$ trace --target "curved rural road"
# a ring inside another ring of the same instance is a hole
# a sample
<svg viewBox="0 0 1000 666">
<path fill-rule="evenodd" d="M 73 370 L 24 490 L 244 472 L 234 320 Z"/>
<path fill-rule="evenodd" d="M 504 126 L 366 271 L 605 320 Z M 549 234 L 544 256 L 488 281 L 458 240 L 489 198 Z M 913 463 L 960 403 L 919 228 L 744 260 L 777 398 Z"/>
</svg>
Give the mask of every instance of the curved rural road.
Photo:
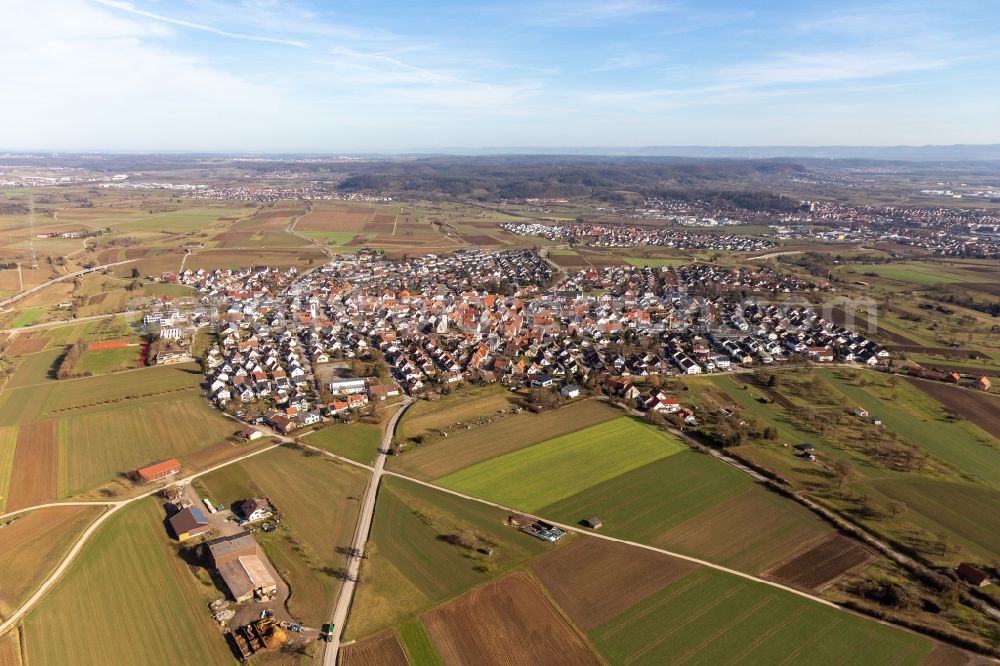
<svg viewBox="0 0 1000 666">
<path fill-rule="evenodd" d="M 138 261 L 138 259 L 132 259 L 93 267 L 88 269 L 84 269 L 55 278 L 35 287 L 10 297 L 0 302 L 0 308 L 8 306 L 32 294 L 42 290 L 53 284 L 69 279 L 106 269 L 112 267 Z"/>
<path fill-rule="evenodd" d="M 65 320 L 53 321 L 21 327 L 16 328 L 0 329 L 0 333 L 19 333 L 56 327 L 73 325 L 79 323 L 93 321 L 108 318 L 112 318 L 135 313 L 134 311 L 122 311 L 76 318 Z"/>
<path fill-rule="evenodd" d="M 36 605 L 55 584 L 70 566 L 96 530 L 113 515 L 122 508 L 132 503 L 149 497 L 161 491 L 165 486 L 161 485 L 134 497 L 114 502 L 96 503 L 106 505 L 110 508 L 100 515 L 76 540 L 67 554 L 59 564 L 41 584 L 35 592 L 0 624 L 0 636 L 17 625 L 27 612 Z M 272 444 L 211 467 L 173 482 L 178 484 L 187 483 L 198 477 L 273 449 L 281 444 Z M 94 505 L 94 502 L 65 502 L 46 504 L 23 508 L 16 512 L 5 514 L 0 518 L 46 507 L 72 505 Z"/>
<path fill-rule="evenodd" d="M 343 630 L 352 601 L 356 585 L 356 580 L 365 546 L 369 536 L 373 520 L 376 499 L 386 459 L 398 421 L 412 403 L 412 399 L 408 395 L 386 426 L 378 456 L 362 502 L 361 509 L 352 545 L 352 551 L 348 559 L 347 573 L 337 601 L 331 621 L 334 625 L 331 640 L 326 643 L 323 658 L 323 666 L 336 666 Z"/>
</svg>

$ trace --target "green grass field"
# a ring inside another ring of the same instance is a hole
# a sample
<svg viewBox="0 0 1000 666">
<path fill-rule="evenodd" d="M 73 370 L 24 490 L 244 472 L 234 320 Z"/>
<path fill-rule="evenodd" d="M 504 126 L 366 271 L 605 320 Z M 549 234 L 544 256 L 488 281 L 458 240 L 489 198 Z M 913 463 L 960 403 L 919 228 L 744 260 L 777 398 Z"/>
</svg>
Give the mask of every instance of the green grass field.
<svg viewBox="0 0 1000 666">
<path fill-rule="evenodd" d="M 391 458 L 388 463 L 391 468 L 425 480 L 431 480 L 457 471 L 465 467 L 568 433 L 620 417 L 622 412 L 606 403 L 595 400 L 583 400 L 537 414 L 528 411 L 506 416 L 488 424 L 475 426 L 469 430 L 460 430 L 426 444 L 406 450 L 401 456 Z"/>
<path fill-rule="evenodd" d="M 1000 488 L 1000 441 L 969 421 L 953 421 L 943 415 L 941 405 L 905 381 L 897 380 L 895 387 L 888 385 L 885 377 L 867 372 L 862 375 L 870 383 L 863 387 L 849 380 L 845 374 L 830 369 L 821 371 L 823 377 L 853 402 L 867 409 L 871 415 L 880 417 L 884 425 L 906 440 L 928 451 L 965 474 L 978 479 L 996 488 Z"/>
<path fill-rule="evenodd" d="M 91 342 L 97 342 L 123 339 L 135 342 L 139 342 L 140 336 L 129 325 L 139 314 L 127 316 L 117 316 L 99 320 L 75 323 L 47 329 L 43 334 L 51 338 L 50 346 L 67 345 L 80 340 Z"/>
<path fill-rule="evenodd" d="M 874 273 L 883 278 L 924 286 L 964 282 L 985 282 L 986 273 L 979 273 L 956 266 L 946 266 L 927 263 L 897 263 L 873 266 L 857 266 L 851 267 L 852 272 L 860 274 L 867 273 Z"/>
<path fill-rule="evenodd" d="M 10 324 L 10 328 L 18 328 L 28 326 L 33 324 L 39 320 L 43 315 L 45 311 L 40 308 L 28 308 L 30 309 L 21 310 L 15 317 Z"/>
<path fill-rule="evenodd" d="M 92 350 L 86 350 L 81 357 L 76 369 L 80 372 L 90 372 L 95 375 L 115 372 L 139 367 L 139 354 L 140 348 L 135 346 L 128 347 Z"/>
<path fill-rule="evenodd" d="M 439 484 L 471 495 L 488 498 L 506 505 L 528 511 L 534 511 L 653 461 L 682 451 L 685 447 L 672 437 L 632 417 L 622 417 L 617 419 L 534 445 L 475 465 L 438 479 Z"/>
<path fill-rule="evenodd" d="M 382 431 L 380 427 L 368 424 L 355 423 L 349 425 L 337 424 L 308 435 L 304 438 L 305 442 L 333 453 L 365 464 L 372 464 L 376 457 L 382 438 Z"/>
<path fill-rule="evenodd" d="M 241 499 L 258 496 L 268 497 L 282 514 L 282 529 L 270 534 L 258 533 L 259 540 L 293 591 L 288 605 L 298 619 L 317 625 L 323 621 L 340 586 L 339 580 L 333 575 L 335 570 L 346 565 L 346 558 L 337 549 L 349 546 L 357 518 L 359 503 L 353 499 L 363 495 L 367 477 L 364 471 L 307 450 L 282 447 L 225 467 L 202 477 L 198 481 L 213 502 L 228 506 Z"/>
<path fill-rule="evenodd" d="M 220 217 L 232 217 L 245 214 L 245 209 L 233 208 L 189 208 L 173 211 L 154 213 L 150 214 L 140 210 L 141 215 L 129 216 L 120 223 L 114 225 L 116 231 L 125 232 L 155 232 L 182 233 L 196 231 L 202 231 L 218 222 Z"/>
<path fill-rule="evenodd" d="M 961 545 L 985 560 L 992 561 L 1000 554 L 1000 497 L 1000 491 L 970 485 L 927 479 L 908 478 L 874 481 L 858 484 L 860 488 L 872 490 L 890 500 L 901 502 L 909 508 L 904 517 L 933 534 L 952 533 Z"/>
<path fill-rule="evenodd" d="M 423 626 L 419 620 L 413 620 L 398 627 L 396 633 L 408 656 L 411 664 L 422 666 L 444 666 Z"/>
<path fill-rule="evenodd" d="M 786 663 L 839 664 L 845 661 L 862 664 L 921 664 L 935 646 L 931 640 L 816 603 L 765 585 L 708 569 L 700 569 L 674 582 L 588 634 L 604 657 L 612 664 L 773 664 Z"/>
<path fill-rule="evenodd" d="M 347 629 L 351 638 L 361 638 L 413 618 L 420 612 L 509 570 L 554 546 L 505 525 L 506 513 L 488 506 L 469 501 L 395 477 L 386 477 L 380 491 L 371 538 L 375 545 L 374 556 L 370 558 L 371 576 L 370 583 L 359 587 Z M 493 556 L 485 557 L 448 542 L 444 537 L 461 532 L 472 535 L 478 544 L 494 548 Z"/>
<path fill-rule="evenodd" d="M 169 666 L 187 663 L 234 664 L 225 640 L 213 621 L 198 583 L 172 547 L 163 524 L 163 514 L 156 501 L 149 499 L 124 508 L 101 528 L 49 594 L 29 613 L 24 623 L 25 644 L 33 666 L 74 666 L 136 663 Z"/>
<path fill-rule="evenodd" d="M 641 543 L 645 543 L 756 574 L 785 559 L 803 544 L 832 532 L 825 524 L 805 509 L 761 487 L 740 471 L 707 455 L 689 449 L 640 467 L 540 509 L 538 514 L 568 525 L 596 515 L 604 522 L 603 533 Z"/>
<path fill-rule="evenodd" d="M 168 296 L 174 298 L 180 298 L 197 294 L 196 290 L 185 285 L 169 283 L 148 282 L 143 285 L 143 293 L 148 296 Z"/>
<path fill-rule="evenodd" d="M 14 375 L 9 379 L 5 390 L 17 389 L 26 386 L 32 386 L 36 384 L 56 381 L 54 374 L 61 358 L 65 352 L 64 348 L 60 347 L 21 357 L 17 362 L 17 366 Z"/>
<path fill-rule="evenodd" d="M 631 266 L 640 267 L 645 267 L 658 268 L 666 266 L 672 267 L 689 263 L 691 259 L 681 258 L 653 258 L 631 257 L 624 257 L 623 260 Z"/>
</svg>

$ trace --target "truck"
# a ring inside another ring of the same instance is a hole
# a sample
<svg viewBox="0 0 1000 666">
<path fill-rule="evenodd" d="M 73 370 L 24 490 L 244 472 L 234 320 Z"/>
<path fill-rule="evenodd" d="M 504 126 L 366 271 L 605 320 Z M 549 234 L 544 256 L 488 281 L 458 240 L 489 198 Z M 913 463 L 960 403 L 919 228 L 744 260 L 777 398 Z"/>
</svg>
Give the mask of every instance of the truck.
<svg viewBox="0 0 1000 666">
<path fill-rule="evenodd" d="M 324 623 L 321 629 L 324 642 L 332 642 L 334 634 L 335 627 L 335 623 Z"/>
</svg>

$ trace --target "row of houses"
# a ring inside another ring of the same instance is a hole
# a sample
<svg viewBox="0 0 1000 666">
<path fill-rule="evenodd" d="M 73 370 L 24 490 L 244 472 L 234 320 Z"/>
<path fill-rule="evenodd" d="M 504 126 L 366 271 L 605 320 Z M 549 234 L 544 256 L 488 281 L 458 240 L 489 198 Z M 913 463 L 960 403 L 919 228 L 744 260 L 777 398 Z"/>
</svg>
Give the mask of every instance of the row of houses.
<svg viewBox="0 0 1000 666">
<path fill-rule="evenodd" d="M 699 264 L 660 269 L 625 266 L 583 270 L 547 287 L 551 274 L 534 270 L 546 263 L 532 253 L 475 251 L 452 257 L 427 257 L 393 260 L 371 254 L 343 257 L 290 283 L 282 293 L 263 292 L 258 273 L 246 273 L 247 287 L 227 282 L 228 303 L 219 328 L 220 345 L 209 353 L 210 391 L 217 402 L 272 396 L 279 407 L 280 425 L 301 425 L 308 414 L 330 407 L 318 404 L 311 366 L 379 352 L 389 366 L 393 381 L 376 390 L 372 383 L 350 378 L 326 387 L 346 404 L 351 395 L 385 396 L 395 383 L 411 394 L 432 385 L 446 385 L 470 379 L 528 386 L 543 376 L 560 385 L 583 383 L 591 374 L 629 376 L 726 372 L 736 365 L 778 363 L 790 360 L 884 362 L 889 352 L 863 335 L 832 323 L 801 297 L 789 305 L 748 298 L 747 294 L 810 294 L 830 287 L 768 269 L 729 269 Z"/>
</svg>

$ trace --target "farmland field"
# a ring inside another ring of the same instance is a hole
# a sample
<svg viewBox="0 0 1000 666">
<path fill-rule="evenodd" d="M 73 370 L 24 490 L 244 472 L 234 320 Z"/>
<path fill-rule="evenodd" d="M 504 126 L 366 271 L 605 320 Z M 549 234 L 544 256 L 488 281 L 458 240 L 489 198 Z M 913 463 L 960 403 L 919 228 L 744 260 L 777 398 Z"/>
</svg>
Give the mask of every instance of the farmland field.
<svg viewBox="0 0 1000 666">
<path fill-rule="evenodd" d="M 798 597 L 788 592 L 713 570 L 702 568 L 674 582 L 588 634 L 608 661 L 615 664 L 643 663 L 647 664 L 794 663 L 802 659 L 811 664 L 837 664 L 845 660 L 845 646 L 851 646 L 850 660 L 855 663 L 921 664 L 934 647 L 931 640 Z"/>
<path fill-rule="evenodd" d="M 109 519 L 87 544 L 64 576 L 41 602 L 27 616 L 24 623 L 24 638 L 27 656 L 32 666 L 74 666 L 136 663 L 165 666 L 188 663 L 230 664 L 234 661 L 224 639 L 212 620 L 195 579 L 171 546 L 163 524 L 163 513 L 153 499 L 135 503 Z"/>
<path fill-rule="evenodd" d="M 908 508 L 907 519 L 936 534 L 946 531 L 955 535 L 963 544 L 981 557 L 988 560 L 995 559 L 1000 551 L 1000 512 L 996 511 L 1000 503 L 1000 491 L 959 483 L 954 483 L 929 479 L 892 479 L 881 481 L 872 481 L 857 485 L 863 488 L 869 488 L 891 499 L 904 503 Z"/>
<path fill-rule="evenodd" d="M 830 533 L 830 529 L 806 510 L 760 487 L 741 472 L 711 457 L 692 450 L 685 450 L 605 481 L 540 509 L 539 514 L 570 525 L 594 515 L 604 522 L 603 531 L 611 535 L 657 546 L 687 555 L 756 573 L 785 559 L 803 543 Z"/>
<path fill-rule="evenodd" d="M 971 391 L 939 382 L 908 378 L 907 380 L 915 387 L 943 405 L 953 410 L 995 437 L 1000 439 L 1000 397 L 981 391 Z"/>
<path fill-rule="evenodd" d="M 436 652 L 425 629 L 419 620 L 414 620 L 398 627 L 397 632 L 398 637 L 409 657 L 411 663 L 415 666 L 442 666 L 442 662 Z"/>
<path fill-rule="evenodd" d="M 699 565 L 651 551 L 596 538 L 584 538 L 532 562 L 530 568 L 564 611 L 577 626 L 586 631 L 606 622 L 673 581 L 694 571 Z"/>
<path fill-rule="evenodd" d="M 580 429 L 599 424 L 621 416 L 622 412 L 599 401 L 589 400 L 572 403 L 558 409 L 536 414 L 528 412 L 507 416 L 492 423 L 452 434 L 447 438 L 407 450 L 400 456 L 392 458 L 389 462 L 391 467 L 426 480 L 437 478 L 485 460 Z"/>
<path fill-rule="evenodd" d="M 982 276 L 958 266 L 944 266 L 925 263 L 897 263 L 872 266 L 863 266 L 855 267 L 851 270 L 856 273 L 873 273 L 883 278 L 925 286 L 972 281 Z"/>
<path fill-rule="evenodd" d="M 382 438 L 382 430 L 378 426 L 359 423 L 345 425 L 337 424 L 308 435 L 303 438 L 306 443 L 323 449 L 335 454 L 366 464 L 372 464 L 377 455 Z"/>
<path fill-rule="evenodd" d="M 14 318 L 10 325 L 11 328 L 18 328 L 31 325 L 37 322 L 44 314 L 43 310 L 39 308 L 28 308 L 30 309 L 21 310 Z"/>
<path fill-rule="evenodd" d="M 7 384 L 7 390 L 48 382 L 55 382 L 55 371 L 65 350 L 61 347 L 22 357 L 18 362 L 15 373 L 9 380 Z"/>
<path fill-rule="evenodd" d="M 982 480 L 1000 489 L 1000 440 L 967 421 L 956 422 L 943 415 L 940 404 L 907 382 L 899 380 L 894 387 L 884 383 L 886 379 L 873 373 L 863 373 L 869 384 L 863 387 L 847 379 L 842 373 L 826 370 L 820 372 L 838 390 L 852 401 L 868 410 L 871 415 L 880 417 L 884 425 L 908 441 L 919 446 L 958 469 L 963 473 Z"/>
<path fill-rule="evenodd" d="M 401 644 L 395 633 L 390 629 L 376 636 L 350 645 L 342 649 L 341 663 L 345 666 L 408 666 L 409 662 Z"/>
<path fill-rule="evenodd" d="M 88 350 L 83 353 L 76 368 L 76 372 L 89 372 L 93 374 L 104 374 L 139 367 L 139 346 L 129 346 L 119 348 L 92 350 Z"/>
<path fill-rule="evenodd" d="M 386 477 L 379 495 L 371 538 L 375 545 L 375 555 L 371 558 L 372 578 L 370 584 L 360 586 L 348 626 L 348 633 L 353 637 L 364 637 L 399 622 L 487 580 L 554 546 L 505 525 L 506 514 L 500 510 L 393 477 Z M 451 535 L 464 535 L 473 543 L 494 549 L 493 555 L 486 557 L 449 540 Z"/>
<path fill-rule="evenodd" d="M 674 438 L 632 417 L 622 417 L 546 441 L 472 466 L 436 480 L 443 486 L 468 494 L 492 499 L 507 506 L 534 511 L 656 460 L 682 451 L 686 448 Z"/>
<path fill-rule="evenodd" d="M 234 424 L 212 412 L 200 395 L 184 393 L 177 396 L 170 395 L 160 398 L 154 408 L 146 401 L 130 404 L 93 408 L 70 414 L 59 419 L 60 476 L 60 496 L 71 496 L 111 480 L 119 473 L 126 472 L 153 461 L 167 457 L 183 456 L 214 444 L 234 431 Z"/>
<path fill-rule="evenodd" d="M 443 428 L 462 421 L 482 416 L 492 416 L 497 410 L 510 408 L 512 400 L 509 392 L 501 386 L 491 385 L 484 389 L 479 387 L 463 387 L 457 394 L 434 401 L 419 400 L 415 402 L 401 419 L 398 425 L 398 438 L 405 439 L 432 430 Z"/>
<path fill-rule="evenodd" d="M 19 629 L 15 628 L 0 637 L 0 663 L 4 666 L 22 666 L 20 651 L 20 633 Z"/>
<path fill-rule="evenodd" d="M 690 262 L 690 259 L 681 257 L 679 258 L 653 258 L 631 257 L 625 257 L 623 260 L 631 266 L 656 268 L 667 267 L 671 267 L 685 264 Z"/>
<path fill-rule="evenodd" d="M 67 506 L 40 509 L 24 514 L 15 522 L 4 528 L 0 540 L 0 618 L 6 617 L 29 596 L 69 549 L 73 541 L 103 510 L 98 507 Z"/>
<path fill-rule="evenodd" d="M 367 477 L 363 471 L 312 452 L 288 447 L 280 447 L 271 451 L 223 468 L 200 478 L 198 483 L 206 489 L 211 500 L 228 506 L 239 500 L 256 496 L 268 497 L 281 513 L 283 529 L 260 537 L 262 545 L 292 589 L 289 608 L 296 617 L 313 624 L 321 624 L 340 585 L 331 572 L 347 563 L 338 548 L 349 546 L 358 514 L 358 503 L 350 498 L 359 497 L 364 491 Z"/>
<path fill-rule="evenodd" d="M 544 664 L 579 665 L 600 663 L 585 643 L 525 574 L 515 573 L 466 594 L 426 614 L 422 620 L 444 663 L 450 666 L 462 664 Z"/>
<path fill-rule="evenodd" d="M 7 511 L 44 503 L 56 499 L 58 490 L 58 452 L 55 434 L 55 424 L 51 420 L 36 423 L 24 424 L 19 429 L 13 463 L 13 469 L 7 499 Z"/>
<path fill-rule="evenodd" d="M 51 338 L 43 337 L 28 338 L 19 336 L 11 345 L 7 351 L 9 356 L 14 357 L 36 353 L 44 350 Z"/>
<path fill-rule="evenodd" d="M 846 572 L 861 566 L 875 558 L 858 541 L 836 534 L 823 540 L 807 550 L 803 551 L 770 572 L 771 577 L 789 585 L 819 590 Z"/>
<path fill-rule="evenodd" d="M 9 484 L 12 472 L 19 427 L 15 426 L 0 426 L 0 513 L 5 510 Z"/>
</svg>

